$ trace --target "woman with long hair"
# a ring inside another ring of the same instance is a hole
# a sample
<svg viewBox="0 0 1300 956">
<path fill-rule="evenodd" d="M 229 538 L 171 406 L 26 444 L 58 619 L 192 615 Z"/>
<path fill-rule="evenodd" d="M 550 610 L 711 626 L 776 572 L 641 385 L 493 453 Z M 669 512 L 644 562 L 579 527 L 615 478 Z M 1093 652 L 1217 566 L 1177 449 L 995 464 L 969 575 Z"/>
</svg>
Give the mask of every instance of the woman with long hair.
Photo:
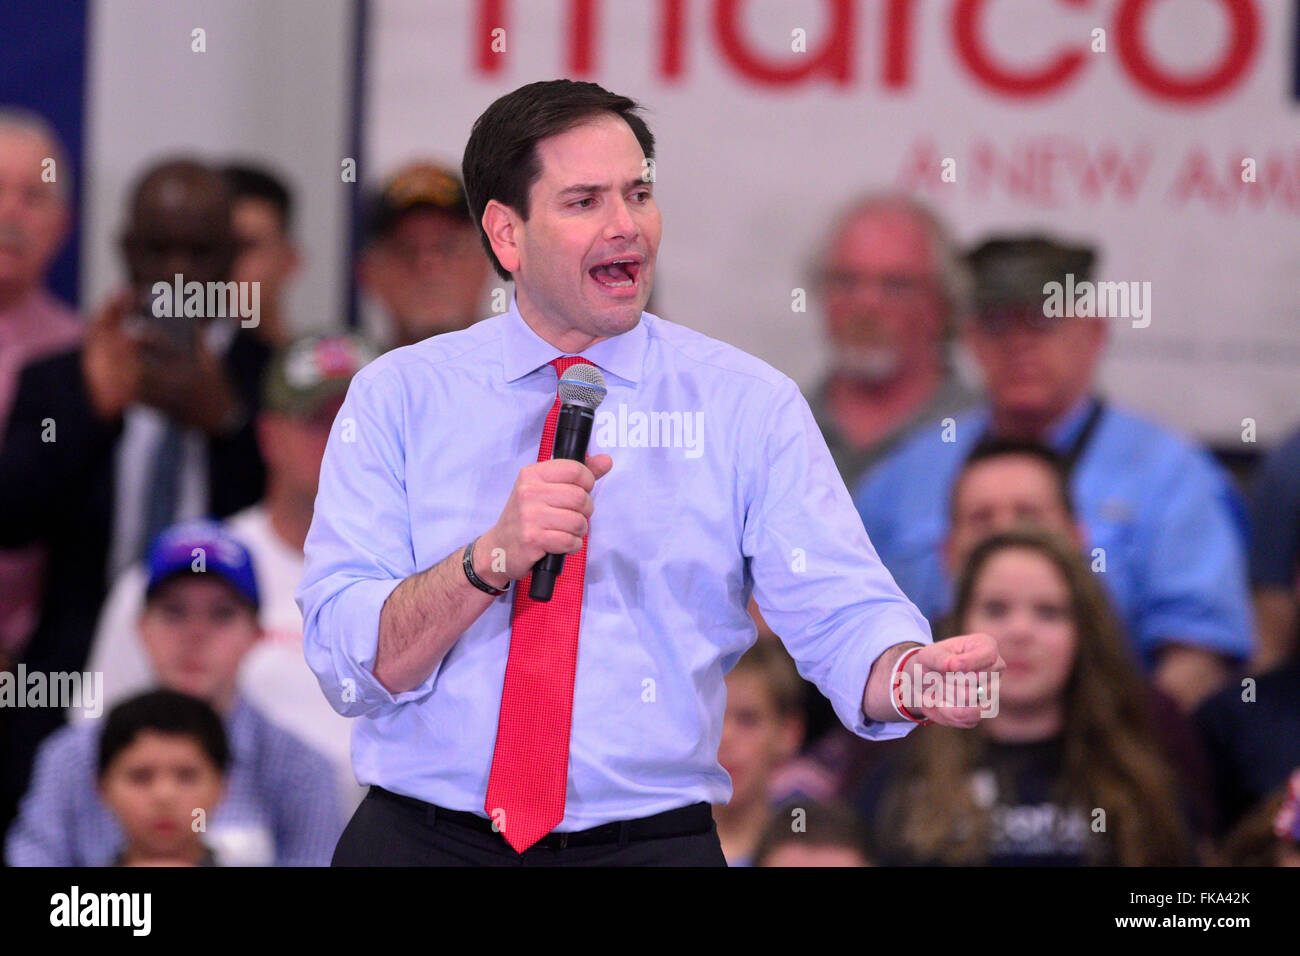
<svg viewBox="0 0 1300 956">
<path fill-rule="evenodd" d="M 1183 865 L 1195 862 L 1174 774 L 1155 741 L 1144 703 L 1144 688 L 1104 592 L 1079 554 L 1067 543 L 1041 531 L 1026 529 L 994 535 L 973 549 L 961 576 L 950 624 L 960 631 L 992 634 L 1006 663 L 986 708 L 991 716 L 967 732 L 933 725 L 916 729 L 863 789 L 858 801 L 871 830 L 873 854 L 883 864 L 996 865 Z"/>
</svg>

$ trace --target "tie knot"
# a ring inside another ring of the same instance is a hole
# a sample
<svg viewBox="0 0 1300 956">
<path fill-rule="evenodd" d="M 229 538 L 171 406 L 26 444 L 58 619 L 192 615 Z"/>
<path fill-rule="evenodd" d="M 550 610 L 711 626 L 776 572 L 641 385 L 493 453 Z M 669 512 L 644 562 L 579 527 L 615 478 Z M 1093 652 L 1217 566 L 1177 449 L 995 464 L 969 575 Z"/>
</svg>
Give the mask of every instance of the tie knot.
<svg viewBox="0 0 1300 956">
<path fill-rule="evenodd" d="M 548 363 L 557 370 L 557 377 L 561 376 L 574 365 L 579 364 L 593 364 L 583 356 L 561 356 Z"/>
</svg>

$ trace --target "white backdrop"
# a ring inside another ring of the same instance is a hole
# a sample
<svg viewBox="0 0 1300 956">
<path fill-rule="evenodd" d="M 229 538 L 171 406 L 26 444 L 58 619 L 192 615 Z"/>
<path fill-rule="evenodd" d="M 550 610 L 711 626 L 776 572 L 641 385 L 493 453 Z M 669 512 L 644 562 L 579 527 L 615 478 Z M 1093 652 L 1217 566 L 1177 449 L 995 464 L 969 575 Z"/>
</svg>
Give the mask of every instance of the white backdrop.
<svg viewBox="0 0 1300 956">
<path fill-rule="evenodd" d="M 291 326 L 300 329 L 337 328 L 345 321 L 348 221 L 353 187 L 341 183 L 340 161 L 349 151 L 355 27 L 351 0 L 98 0 L 92 6 L 87 92 L 86 178 L 81 266 L 81 299 L 88 312 L 123 283 L 124 270 L 117 240 L 123 225 L 128 192 L 147 165 L 174 153 L 194 154 L 215 164 L 237 159 L 267 163 L 285 176 L 296 196 L 295 231 L 305 254 L 304 268 L 287 295 Z M 193 52 L 190 34 L 197 28 L 205 30 L 206 52 Z"/>
<path fill-rule="evenodd" d="M 1300 105 L 1291 94 L 1296 54 L 1294 5 L 1277 0 L 683 0 L 462 0 L 377 0 L 370 13 L 364 142 L 370 180 L 418 153 L 458 162 L 472 122 L 493 98 L 528 81 L 559 76 L 590 79 L 645 102 L 659 145 L 656 186 L 665 224 L 655 305 L 664 316 L 737 344 L 811 385 L 824 362 L 818 313 L 793 314 L 791 293 L 825 222 L 843 199 L 871 187 L 906 186 L 929 198 L 966 242 L 996 231 L 1042 229 L 1101 246 L 1099 278 L 1152 283 L 1150 327 L 1115 320 L 1103 378 L 1108 393 L 1212 441 L 1240 442 L 1243 417 L 1257 420 L 1260 442 L 1272 442 L 1300 420 L 1300 136 Z M 1055 67 L 1061 76 L 1034 91 L 1013 78 Z M 762 80 L 763 65 L 812 71 L 784 82 Z M 494 27 L 504 28 L 505 53 L 482 52 Z M 1241 183 L 1242 158 L 1255 159 L 1258 182 Z M 941 182 L 940 162 L 955 158 L 956 182 Z M 807 53 L 791 52 L 796 29 L 805 30 Z M 1105 52 L 1092 51 L 1095 29 L 1105 30 Z"/>
</svg>

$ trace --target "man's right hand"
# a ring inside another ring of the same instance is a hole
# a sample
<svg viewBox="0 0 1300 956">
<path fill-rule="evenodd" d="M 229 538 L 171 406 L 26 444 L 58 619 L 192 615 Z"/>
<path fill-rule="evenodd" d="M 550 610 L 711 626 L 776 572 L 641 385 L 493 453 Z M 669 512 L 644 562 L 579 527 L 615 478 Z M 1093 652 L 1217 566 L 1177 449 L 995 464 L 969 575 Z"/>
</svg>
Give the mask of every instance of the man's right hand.
<svg viewBox="0 0 1300 956">
<path fill-rule="evenodd" d="M 102 306 L 88 327 L 82 352 L 82 370 L 87 392 L 96 415 L 107 422 L 117 419 L 126 407 L 138 399 L 141 379 L 141 361 L 138 343 L 127 328 L 125 321 L 134 301 L 130 291 L 117 294 Z"/>
<path fill-rule="evenodd" d="M 571 554 L 581 549 L 595 505 L 590 495 L 596 480 L 608 473 L 613 463 L 609 455 L 588 456 L 585 464 L 563 459 L 553 459 L 528 466 L 521 470 L 498 522 L 480 538 L 474 549 L 475 571 L 489 584 L 499 587 L 527 576 L 536 562 L 546 554 Z M 500 571 L 501 563 L 493 560 L 496 553 L 504 558 L 504 572 Z"/>
</svg>

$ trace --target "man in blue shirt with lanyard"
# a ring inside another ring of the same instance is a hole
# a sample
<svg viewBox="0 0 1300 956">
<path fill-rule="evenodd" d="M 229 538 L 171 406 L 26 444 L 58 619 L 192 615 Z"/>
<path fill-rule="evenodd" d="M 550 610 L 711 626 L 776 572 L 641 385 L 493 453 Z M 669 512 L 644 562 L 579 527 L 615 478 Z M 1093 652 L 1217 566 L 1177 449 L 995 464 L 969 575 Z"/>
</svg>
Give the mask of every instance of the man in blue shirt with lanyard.
<svg viewBox="0 0 1300 956">
<path fill-rule="evenodd" d="M 951 587 L 942 567 L 941 544 L 946 534 L 952 485 L 968 453 L 986 436 L 1036 439 L 1059 451 L 1071 473 L 1071 489 L 1087 541 L 1087 556 L 1127 625 L 1136 654 L 1158 685 L 1188 711 L 1224 680 L 1230 662 L 1250 656 L 1254 631 L 1246 576 L 1244 507 L 1225 472 L 1204 451 L 1168 430 L 1100 399 L 1093 382 L 1105 340 L 1107 318 L 1072 315 L 1050 319 L 1044 314 L 1045 285 L 1073 276 L 1076 283 L 1090 280 L 1093 251 L 1038 237 L 990 240 L 968 257 L 975 275 L 974 313 L 965 330 L 967 342 L 983 371 L 990 401 L 915 437 L 864 477 L 854 497 L 873 544 L 905 592 L 932 620 L 948 611 Z"/>
<path fill-rule="evenodd" d="M 932 644 L 928 624 L 880 565 L 800 391 L 788 377 L 739 350 L 646 313 L 662 226 L 654 197 L 654 141 L 634 102 L 591 84 L 559 80 L 527 85 L 497 100 L 475 123 L 462 163 L 468 197 L 495 269 L 516 286 L 509 312 L 386 354 L 355 376 L 327 447 L 298 599 L 304 618 L 306 656 L 334 708 L 358 719 L 352 753 L 359 781 L 372 787 L 336 848 L 335 864 L 725 864 L 708 806 L 730 799 L 730 781 L 716 759 L 725 703 L 724 675 L 756 638 L 747 605 L 751 594 L 806 676 L 827 695 L 844 725 L 868 740 L 902 737 L 919 722 L 974 727 L 982 708 L 951 692 L 920 701 L 905 688 L 954 671 L 987 679 L 1004 667 L 991 637 L 971 634 Z M 608 387 L 585 463 L 549 459 L 558 377 L 577 361 L 597 365 Z M 568 556 L 550 603 L 528 596 L 532 566 L 547 552 Z"/>
</svg>

